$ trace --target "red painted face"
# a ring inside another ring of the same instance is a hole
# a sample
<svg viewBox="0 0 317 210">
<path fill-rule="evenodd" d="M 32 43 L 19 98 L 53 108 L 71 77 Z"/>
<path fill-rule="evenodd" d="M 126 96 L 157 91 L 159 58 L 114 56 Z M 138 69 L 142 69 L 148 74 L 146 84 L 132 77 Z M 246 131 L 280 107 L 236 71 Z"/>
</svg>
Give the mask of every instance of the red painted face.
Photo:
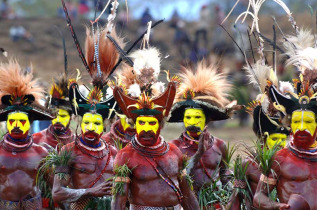
<svg viewBox="0 0 317 210">
<path fill-rule="evenodd" d="M 298 131 L 294 134 L 292 134 L 294 138 L 293 142 L 296 147 L 300 149 L 307 150 L 311 148 L 311 145 L 315 145 L 314 144 L 316 140 L 316 136 L 317 132 L 316 132 L 317 130 L 316 129 L 314 133 L 312 136 L 309 132 L 305 131 Z"/>
</svg>

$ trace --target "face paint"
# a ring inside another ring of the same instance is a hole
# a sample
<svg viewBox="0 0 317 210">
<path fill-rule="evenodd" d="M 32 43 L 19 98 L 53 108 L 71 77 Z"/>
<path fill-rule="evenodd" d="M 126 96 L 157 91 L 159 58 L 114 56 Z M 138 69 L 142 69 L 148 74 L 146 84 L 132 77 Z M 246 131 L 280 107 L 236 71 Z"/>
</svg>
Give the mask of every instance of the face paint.
<svg viewBox="0 0 317 210">
<path fill-rule="evenodd" d="M 305 111 L 297 110 L 299 111 L 294 111 L 292 114 L 292 119 L 291 124 L 292 134 L 294 138 L 294 144 L 297 148 L 302 149 L 308 149 L 314 144 L 316 140 L 316 127 L 317 129 L 316 117 L 314 113 L 310 111 Z"/>
<path fill-rule="evenodd" d="M 282 133 L 274 133 L 270 134 L 267 138 L 266 143 L 269 149 L 272 149 L 275 144 L 279 144 L 281 148 L 283 148 L 287 145 L 286 144 L 287 135 Z"/>
<path fill-rule="evenodd" d="M 158 121 L 155 117 L 147 116 L 141 116 L 136 119 L 136 129 L 138 141 L 143 145 L 146 146 L 154 146 L 157 142 L 160 132 L 160 126 Z"/>
<path fill-rule="evenodd" d="M 204 128 L 205 127 L 206 119 L 205 115 L 202 109 L 198 109 L 190 108 L 191 109 L 186 109 L 184 113 L 184 120 L 183 118 L 184 125 L 187 131 L 187 134 L 193 137 L 195 137 L 199 136 L 201 132 Z"/>
<path fill-rule="evenodd" d="M 27 137 L 30 127 L 30 122 L 27 114 L 22 112 L 13 112 L 8 115 L 7 124 L 7 128 L 9 133 L 12 138 L 18 139 L 22 139 Z"/>
<path fill-rule="evenodd" d="M 104 129 L 102 116 L 98 114 L 97 114 L 88 113 L 84 114 L 81 125 L 82 133 L 83 136 L 85 140 L 92 141 L 98 140 L 102 134 Z"/>
<path fill-rule="evenodd" d="M 125 115 L 122 115 L 120 118 L 120 122 L 124 132 L 128 130 L 135 130 L 134 126 L 132 126 L 125 120 L 127 119 Z"/>
<path fill-rule="evenodd" d="M 70 121 L 70 117 L 69 112 L 63 109 L 58 109 L 58 112 L 56 118 L 52 120 L 52 124 L 54 128 L 54 130 L 61 132 L 67 130 L 69 126 Z"/>
</svg>

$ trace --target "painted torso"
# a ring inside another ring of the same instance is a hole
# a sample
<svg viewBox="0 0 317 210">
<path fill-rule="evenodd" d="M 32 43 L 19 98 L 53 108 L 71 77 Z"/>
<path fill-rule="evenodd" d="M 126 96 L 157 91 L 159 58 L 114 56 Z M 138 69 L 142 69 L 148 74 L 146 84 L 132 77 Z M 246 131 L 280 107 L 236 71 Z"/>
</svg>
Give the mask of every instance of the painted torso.
<svg viewBox="0 0 317 210">
<path fill-rule="evenodd" d="M 46 149 L 43 147 L 33 143 L 27 150 L 19 152 L 15 152 L 11 150 L 7 150 L 3 140 L 0 144 L 0 199 L 12 201 L 17 201 L 34 197 L 38 192 L 38 188 L 36 185 L 36 177 L 39 166 L 41 159 L 45 157 L 48 153 Z"/>
<path fill-rule="evenodd" d="M 317 154 L 312 157 L 315 157 L 315 161 L 311 161 L 297 156 L 287 148 L 285 148 L 279 151 L 278 151 L 274 159 L 277 160 L 279 167 L 279 175 L 277 185 L 277 191 L 280 202 L 287 203 L 289 199 L 290 195 L 295 193 L 303 196 L 310 206 L 310 209 L 317 209 L 317 201 L 315 191 L 317 187 Z"/>
<path fill-rule="evenodd" d="M 59 136 L 55 134 L 55 137 L 52 130 L 52 126 L 50 126 L 50 127 L 32 135 L 34 143 L 39 144 L 45 143 L 54 148 L 56 148 L 59 142 L 61 143 L 61 147 L 65 145 L 74 141 L 76 137 L 70 130 L 68 134 L 59 138 Z M 42 145 L 45 147 L 45 144 Z M 47 149 L 49 149 L 48 147 Z"/>
<path fill-rule="evenodd" d="M 176 194 L 172 189 L 157 173 L 152 166 L 148 161 L 149 159 L 155 166 L 156 164 L 153 159 L 144 157 L 133 148 L 131 144 L 128 144 L 126 147 L 119 151 L 118 156 L 121 156 L 123 158 L 120 162 L 126 162 L 129 168 L 129 169 L 133 169 L 132 171 L 130 187 L 129 200 L 131 204 L 146 206 L 174 206 L 180 203 Z M 154 158 L 159 165 L 160 166 L 156 166 L 162 174 L 163 173 L 165 178 L 167 174 L 170 179 L 173 183 L 179 187 L 178 177 L 180 172 L 182 169 L 182 155 L 178 148 L 171 144 L 169 150 L 166 154 Z M 163 170 L 167 173 L 164 174 Z"/>
<path fill-rule="evenodd" d="M 202 160 L 198 162 L 193 171 L 191 175 L 194 181 L 194 184 L 193 184 L 195 192 L 198 193 L 201 187 L 206 183 L 210 182 L 209 174 L 215 180 L 219 177 L 219 173 L 214 175 L 215 171 L 220 163 L 221 163 L 222 157 L 222 153 L 220 149 L 221 145 L 225 144 L 224 143 L 223 141 L 210 135 L 210 139 L 206 141 L 205 141 L 207 145 L 206 146 L 207 149 L 200 159 Z M 183 138 L 183 135 L 178 139 L 172 141 L 172 143 L 176 145 L 181 151 L 184 154 L 188 155 L 189 157 L 193 156 L 196 152 L 198 148 L 197 145 L 191 145 L 184 141 L 180 139 L 181 138 Z M 202 161 L 203 165 L 201 163 Z"/>
<path fill-rule="evenodd" d="M 81 189 L 81 188 L 85 189 L 91 187 L 92 183 L 99 177 L 103 170 L 104 170 L 102 177 L 92 186 L 95 186 L 103 182 L 107 179 L 113 176 L 113 161 L 116 154 L 116 150 L 112 146 L 108 145 L 110 153 L 109 155 L 107 150 L 105 149 L 101 151 L 89 151 L 79 145 L 79 140 L 78 140 L 64 146 L 68 149 L 72 148 L 75 155 L 75 157 L 71 164 L 71 185 L 76 189 Z M 100 157 L 102 158 L 95 158 Z"/>
</svg>

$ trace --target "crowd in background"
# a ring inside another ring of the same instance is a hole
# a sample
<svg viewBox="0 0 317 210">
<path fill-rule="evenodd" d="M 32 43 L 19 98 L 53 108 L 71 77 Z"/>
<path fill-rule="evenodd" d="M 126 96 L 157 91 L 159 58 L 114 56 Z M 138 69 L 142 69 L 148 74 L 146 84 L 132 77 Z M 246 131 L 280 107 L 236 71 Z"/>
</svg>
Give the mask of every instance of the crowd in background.
<svg viewBox="0 0 317 210">
<path fill-rule="evenodd" d="M 184 19 L 179 14 L 180 7 L 175 9 L 167 24 L 173 32 L 174 37 L 166 37 L 166 39 L 173 39 L 173 48 L 167 49 L 167 53 L 172 49 L 176 51 L 177 57 L 176 62 L 187 65 L 193 65 L 198 61 L 203 59 L 207 60 L 215 58 L 219 60 L 219 65 L 225 69 L 229 69 L 227 72 L 234 86 L 240 90 L 233 93 L 234 97 L 238 99 L 238 104 L 247 104 L 254 96 L 258 92 L 247 86 L 248 82 L 244 74 L 243 67 L 245 64 L 245 58 L 230 40 L 224 30 L 219 26 L 225 18 L 225 12 L 221 5 L 217 4 L 205 4 L 201 5 L 199 15 L 199 20 L 194 24 Z M 70 16 L 73 21 L 84 19 L 93 20 L 94 16 L 102 11 L 107 1 L 89 0 L 81 0 L 77 1 L 71 0 L 65 0 Z M 12 42 L 25 41 L 32 43 L 36 41 L 30 31 L 26 27 L 21 24 L 14 24 L 7 30 Z M 237 24 L 235 28 L 225 23 L 224 25 L 233 35 L 238 44 L 244 48 L 246 52 L 250 51 L 249 43 L 247 33 L 248 26 L 245 24 Z M 151 13 L 151 8 L 145 8 L 138 21 L 138 33 L 140 34 L 145 31 L 149 21 L 155 21 Z M 10 6 L 9 0 L 2 0 L 0 6 L 0 15 L 1 19 L 12 19 L 17 18 L 16 12 Z M 117 23 L 117 28 L 130 28 L 126 21 L 131 17 L 128 17 L 125 9 L 119 9 L 116 19 Z M 244 126 L 248 124 L 248 116 L 244 111 L 239 114 L 239 122 L 240 126 Z M 235 10 L 237 15 L 246 10 L 247 4 L 243 5 L 244 0 Z M 64 18 L 63 8 L 61 6 L 56 12 L 56 16 Z M 284 64 L 278 64 L 279 73 L 284 76 Z M 222 63 L 227 57 L 231 60 L 232 65 L 229 67 Z M 107 17 L 108 10 L 103 17 Z M 164 43 L 163 39 L 160 43 Z M 150 38 L 155 39 L 155 37 Z"/>
</svg>

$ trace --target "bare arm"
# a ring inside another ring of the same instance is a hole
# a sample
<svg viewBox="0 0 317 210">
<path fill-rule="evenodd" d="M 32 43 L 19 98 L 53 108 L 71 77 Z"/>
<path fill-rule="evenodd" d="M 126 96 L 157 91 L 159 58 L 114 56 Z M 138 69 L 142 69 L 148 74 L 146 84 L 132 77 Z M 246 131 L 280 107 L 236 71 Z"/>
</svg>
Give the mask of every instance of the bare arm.
<svg viewBox="0 0 317 210">
<path fill-rule="evenodd" d="M 54 183 L 52 191 L 53 200 L 56 202 L 67 202 L 69 203 L 74 202 L 80 199 L 81 198 L 88 196 L 97 197 L 101 197 L 107 195 L 111 195 L 111 193 L 112 181 L 105 182 L 100 184 L 95 187 L 86 189 L 73 189 L 65 187 L 68 186 L 70 182 L 70 175 L 66 174 L 66 178 L 62 179 L 60 178 L 58 174 L 56 174 L 54 178 Z"/>
<path fill-rule="evenodd" d="M 272 177 L 274 176 L 270 173 L 268 177 L 262 178 L 265 176 L 261 175 L 257 188 L 253 201 L 253 205 L 258 208 L 266 210 L 271 209 L 284 209 L 289 208 L 289 205 L 284 203 L 280 203 L 273 201 L 269 198 L 269 195 L 277 184 L 277 179 L 275 178 L 278 178 L 280 174 L 280 165 L 278 164 L 279 160 L 273 162 L 272 168 L 277 176 Z"/>
<path fill-rule="evenodd" d="M 113 193 L 111 207 L 111 209 L 120 210 L 125 210 L 126 206 L 126 203 L 128 199 L 128 196 L 130 184 L 130 176 L 131 171 L 129 172 L 123 172 L 128 170 L 129 169 L 127 164 L 129 161 L 129 151 L 122 151 L 127 148 L 122 149 L 118 152 L 114 162 L 114 170 L 115 174 L 114 183 L 113 189 L 114 187 Z"/>
<path fill-rule="evenodd" d="M 184 210 L 187 210 L 200 209 L 199 206 L 199 204 L 197 198 L 192 190 L 191 190 L 189 185 L 185 177 L 186 176 L 182 176 L 179 181 L 180 185 L 181 192 L 183 193 L 183 197 L 184 196 L 181 204 Z"/>
<path fill-rule="evenodd" d="M 128 199 L 129 185 L 128 183 L 125 183 L 123 187 L 123 194 L 118 193 L 114 194 L 112 198 L 111 209 L 120 210 L 125 210 L 126 206 L 126 203 Z"/>
</svg>

